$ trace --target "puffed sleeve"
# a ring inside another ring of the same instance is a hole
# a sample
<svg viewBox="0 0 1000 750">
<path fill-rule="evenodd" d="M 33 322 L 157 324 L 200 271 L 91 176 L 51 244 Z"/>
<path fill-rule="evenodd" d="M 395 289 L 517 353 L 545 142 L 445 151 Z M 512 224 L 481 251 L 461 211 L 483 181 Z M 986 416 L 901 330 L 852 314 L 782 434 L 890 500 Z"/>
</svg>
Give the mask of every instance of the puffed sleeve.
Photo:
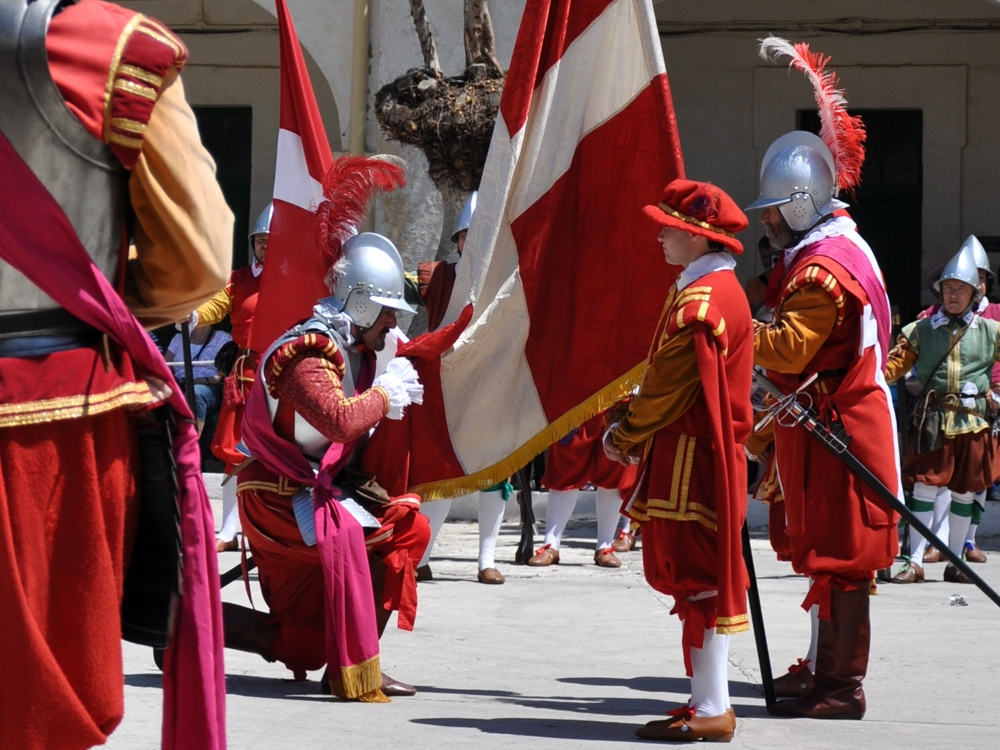
<svg viewBox="0 0 1000 750">
<path fill-rule="evenodd" d="M 194 115 L 185 98 L 182 82 L 175 71 L 168 76 L 146 128 L 141 153 L 131 175 L 129 185 L 132 203 L 138 220 L 133 234 L 138 256 L 129 262 L 126 278 L 125 298 L 133 312 L 149 328 L 180 320 L 225 285 L 231 265 L 233 215 L 226 203 L 215 177 L 215 164 L 201 143 Z"/>
</svg>

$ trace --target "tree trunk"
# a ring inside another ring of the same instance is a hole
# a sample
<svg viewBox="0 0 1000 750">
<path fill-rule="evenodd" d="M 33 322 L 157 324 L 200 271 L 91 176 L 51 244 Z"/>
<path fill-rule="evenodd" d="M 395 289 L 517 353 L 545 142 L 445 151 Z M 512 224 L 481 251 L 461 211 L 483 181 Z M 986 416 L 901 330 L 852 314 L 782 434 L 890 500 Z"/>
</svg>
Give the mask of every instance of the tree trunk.
<svg viewBox="0 0 1000 750">
<path fill-rule="evenodd" d="M 423 55 L 425 68 L 441 74 L 441 68 L 431 27 L 428 21 L 426 11 L 422 0 L 410 0 L 411 15 L 413 19 Z"/>
<path fill-rule="evenodd" d="M 488 6 L 488 0 L 465 0 L 465 39 L 466 65 L 467 69 L 474 65 L 485 65 L 489 76 L 494 77 L 503 77 L 503 69 L 496 55 L 494 34 Z"/>
</svg>

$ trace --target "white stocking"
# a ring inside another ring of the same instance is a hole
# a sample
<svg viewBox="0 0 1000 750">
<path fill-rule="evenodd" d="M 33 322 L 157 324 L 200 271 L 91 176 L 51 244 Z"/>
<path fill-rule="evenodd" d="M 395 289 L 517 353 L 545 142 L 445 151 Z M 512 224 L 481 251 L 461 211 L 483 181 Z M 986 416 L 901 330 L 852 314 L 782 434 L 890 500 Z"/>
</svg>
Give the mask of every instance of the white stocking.
<svg viewBox="0 0 1000 750">
<path fill-rule="evenodd" d="M 960 557 L 962 556 L 966 537 L 971 521 L 972 505 L 974 498 L 974 493 L 952 493 L 950 521 L 949 547 L 954 554 Z"/>
<path fill-rule="evenodd" d="M 428 519 L 430 528 L 430 538 L 426 549 L 421 559 L 418 567 L 423 567 L 429 563 L 431 552 L 438 534 L 446 520 L 453 503 L 453 499 L 447 498 L 422 503 L 420 510 Z"/>
<path fill-rule="evenodd" d="M 807 666 L 810 672 L 815 673 L 815 668 L 818 645 L 819 619 L 818 614 L 818 605 L 815 604 L 810 607 L 809 613 L 811 622 L 811 638 L 808 652 L 806 657 L 807 661 Z"/>
<path fill-rule="evenodd" d="M 923 556 L 926 540 L 911 524 L 909 528 L 910 552 L 909 560 L 911 564 L 923 565 Z M 939 489 L 919 482 L 915 482 L 912 494 L 915 500 L 935 504 Z M 914 511 L 914 515 L 925 525 L 929 527 L 933 524 L 934 509 L 928 510 Z"/>
<path fill-rule="evenodd" d="M 578 490 L 558 491 L 551 489 L 548 493 L 546 516 L 546 530 L 544 544 L 549 545 L 554 549 L 559 549 L 563 533 L 577 503 Z"/>
<path fill-rule="evenodd" d="M 241 528 L 237 502 L 237 481 L 234 477 L 222 487 L 223 493 L 223 520 L 221 528 L 217 535 L 219 541 L 229 542 L 235 539 Z"/>
<path fill-rule="evenodd" d="M 479 527 L 479 569 L 495 568 L 495 548 L 499 534 L 506 504 L 501 491 L 479 491 L 479 511 L 478 515 Z"/>
<path fill-rule="evenodd" d="M 616 535 L 621 504 L 620 490 L 599 488 L 596 492 L 597 538 L 596 550 L 600 550 L 611 547 Z"/>
<path fill-rule="evenodd" d="M 692 670 L 691 686 L 692 692 L 691 702 L 696 708 L 695 715 L 706 717 L 719 716 L 730 708 L 728 677 L 729 636 L 718 634 L 714 628 L 705 631 L 703 648 L 691 650 Z"/>
<path fill-rule="evenodd" d="M 947 542 L 949 540 L 950 528 L 949 516 L 952 497 L 950 490 L 946 487 L 941 487 L 938 491 L 935 501 L 933 522 L 930 528 L 937 537 L 943 541 Z"/>
</svg>

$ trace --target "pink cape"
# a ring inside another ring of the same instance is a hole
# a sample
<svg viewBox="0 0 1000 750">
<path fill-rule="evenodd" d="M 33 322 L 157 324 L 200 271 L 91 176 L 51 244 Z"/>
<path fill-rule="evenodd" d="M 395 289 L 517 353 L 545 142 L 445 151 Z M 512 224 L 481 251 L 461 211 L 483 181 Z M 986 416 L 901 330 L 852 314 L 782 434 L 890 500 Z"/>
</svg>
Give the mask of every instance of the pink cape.
<svg viewBox="0 0 1000 750">
<path fill-rule="evenodd" d="M 170 370 L 151 339 L 110 284 L 93 264 L 60 206 L 8 142 L 0 136 L 0 183 L 5 206 L 29 206 L 30 210 L 7 210 L 0 225 L 0 256 L 73 315 L 107 335 L 128 353 L 138 373 L 165 381 L 174 391 L 169 403 L 179 417 L 173 446 L 178 480 L 183 550 L 183 593 L 163 671 L 164 693 L 162 747 L 167 750 L 225 750 L 225 679 L 223 661 L 223 630 L 213 515 L 200 470 L 200 454 L 192 414 Z"/>
</svg>

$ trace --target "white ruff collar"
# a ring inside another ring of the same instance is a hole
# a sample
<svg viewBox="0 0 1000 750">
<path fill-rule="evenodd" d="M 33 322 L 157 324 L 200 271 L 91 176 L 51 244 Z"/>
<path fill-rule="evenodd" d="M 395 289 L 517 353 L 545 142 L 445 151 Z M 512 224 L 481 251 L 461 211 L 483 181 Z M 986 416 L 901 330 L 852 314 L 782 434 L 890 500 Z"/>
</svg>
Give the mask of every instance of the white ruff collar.
<svg viewBox="0 0 1000 750">
<path fill-rule="evenodd" d="M 931 324 L 933 329 L 937 329 L 950 323 L 953 318 L 945 312 L 943 307 L 942 307 L 931 316 Z M 978 327 L 978 317 L 975 310 L 969 309 L 961 318 L 969 328 L 973 329 Z"/>
<path fill-rule="evenodd" d="M 698 258 L 682 270 L 676 281 L 677 290 L 680 291 L 704 276 L 720 270 L 733 270 L 736 265 L 735 259 L 727 252 L 710 252 Z"/>
</svg>

